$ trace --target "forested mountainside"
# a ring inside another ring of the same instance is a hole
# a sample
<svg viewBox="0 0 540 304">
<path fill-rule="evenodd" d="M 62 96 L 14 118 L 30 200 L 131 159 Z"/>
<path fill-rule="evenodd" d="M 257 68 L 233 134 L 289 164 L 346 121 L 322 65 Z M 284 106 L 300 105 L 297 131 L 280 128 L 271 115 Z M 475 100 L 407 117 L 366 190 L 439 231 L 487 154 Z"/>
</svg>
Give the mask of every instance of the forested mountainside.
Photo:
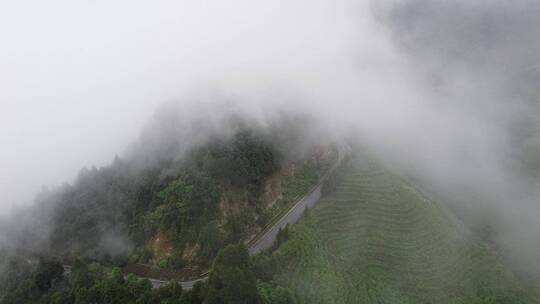
<svg viewBox="0 0 540 304">
<path fill-rule="evenodd" d="M 127 303 L 152 304 L 211 304 L 228 303 L 267 304 L 271 303 L 290 304 L 297 303 L 294 293 L 289 289 L 282 287 L 258 286 L 251 259 L 245 246 L 239 243 L 238 245 L 229 245 L 220 251 L 213 264 L 208 281 L 199 281 L 191 290 L 183 290 L 181 285 L 174 281 L 158 288 L 152 288 L 151 282 L 146 278 L 139 278 L 132 274 L 124 275 L 120 269 L 107 267 L 96 262 L 90 263 L 83 260 L 75 260 L 70 270 L 66 271 L 59 260 L 41 259 L 35 264 L 19 256 L 6 257 L 5 252 L 0 251 L 0 303 L 5 304 L 19 303 L 90 304 L 123 304 Z"/>
<path fill-rule="evenodd" d="M 211 130 L 194 144 L 184 148 L 169 136 L 160 139 L 143 137 L 138 150 L 123 157 L 116 157 L 109 167 L 82 169 L 74 183 L 40 193 L 34 206 L 21 212 L 18 222 L 2 222 L 3 237 L 17 246 L 0 248 L 0 303 L 78 303 L 179 303 L 183 304 L 228 303 L 537 303 L 537 289 L 515 276 L 494 247 L 480 238 L 444 205 L 428 197 L 409 183 L 385 168 L 365 150 L 358 147 L 323 183 L 321 201 L 312 209 L 308 209 L 299 223 L 280 231 L 273 247 L 250 258 L 246 245 L 287 210 L 328 172 L 338 157 L 336 145 L 330 140 L 312 141 L 309 122 L 283 118 L 264 127 L 232 118 L 226 133 Z M 196 278 L 208 271 L 207 280 L 199 281 L 191 290 L 183 290 L 178 281 Z M 169 283 L 154 289 L 149 277 L 166 279 Z M 145 147 L 150 141 L 158 146 Z"/>
<path fill-rule="evenodd" d="M 15 248 L 69 258 L 79 257 L 92 260 L 112 262 L 117 265 L 142 264 L 169 269 L 185 269 L 184 273 L 176 274 L 188 276 L 206 271 L 219 249 L 228 244 L 247 241 L 271 221 L 273 217 L 311 187 L 337 155 L 329 140 L 310 144 L 310 124 L 304 119 L 281 116 L 264 126 L 230 116 L 222 129 L 199 128 L 192 137 L 197 137 L 197 143 L 188 143 L 188 131 L 171 128 L 173 117 L 161 117 L 157 124 L 162 130 L 144 131 L 139 142 L 133 146 L 126 157 L 116 157 L 111 165 L 100 168 L 82 169 L 74 182 L 52 190 L 44 190 L 37 197 L 35 205 L 28 210 L 23 210 L 18 218 L 3 234 Z"/>
<path fill-rule="evenodd" d="M 537 303 L 538 299 L 513 273 L 502 261 L 495 249 L 476 236 L 444 205 L 428 197 L 406 181 L 387 170 L 371 157 L 356 152 L 325 180 L 321 202 L 306 212 L 300 222 L 281 231 L 273 247 L 251 258 L 244 244 L 230 244 L 221 249 L 212 263 L 208 280 L 199 282 L 190 290 L 183 290 L 175 281 L 154 290 L 149 281 L 132 275 L 124 277 L 119 269 L 82 259 L 75 260 L 69 274 L 64 272 L 60 261 L 42 259 L 33 264 L 19 257 L 2 264 L 4 276 L 0 278 L 6 294 L 0 303 L 19 303 L 15 299 L 23 299 L 30 303 L 174 303 L 184 304 L 251 303 L 297 303 L 494 303 Z"/>
<path fill-rule="evenodd" d="M 228 121 L 226 130 L 201 130 L 196 143 L 184 148 L 181 143 L 189 142 L 172 128 L 165 132 L 146 132 L 126 157 L 116 157 L 111 165 L 100 168 L 82 169 L 74 182 L 52 190 L 43 190 L 37 197 L 35 205 L 21 211 L 17 221 L 3 223 L 2 236 L 15 245 L 0 248 L 2 259 L 0 267 L 0 303 L 136 303 L 180 303 L 181 286 L 172 284 L 154 291 L 148 279 L 138 279 L 133 273 L 172 281 L 192 279 L 211 269 L 210 284 L 215 283 L 221 272 L 230 279 L 230 271 L 234 272 L 235 282 L 241 283 L 243 272 L 246 286 L 235 294 L 251 293 L 255 303 L 261 299 L 255 286 L 244 244 L 256 237 L 257 233 L 272 223 L 315 185 L 337 159 L 336 145 L 313 132 L 308 120 L 282 116 L 265 126 L 234 118 Z M 191 291 L 183 291 L 182 303 L 199 303 L 207 294 L 218 303 L 222 296 L 201 284 Z M 312 141 L 310 136 L 318 136 L 318 141 Z M 150 142 L 158 146 L 147 147 Z"/>
</svg>

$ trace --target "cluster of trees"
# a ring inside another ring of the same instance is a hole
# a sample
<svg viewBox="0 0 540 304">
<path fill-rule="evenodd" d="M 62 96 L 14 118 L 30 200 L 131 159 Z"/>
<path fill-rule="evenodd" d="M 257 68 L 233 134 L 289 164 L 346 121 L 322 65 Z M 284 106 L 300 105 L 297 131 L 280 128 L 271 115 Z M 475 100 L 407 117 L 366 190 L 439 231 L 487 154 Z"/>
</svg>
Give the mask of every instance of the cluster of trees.
<svg viewBox="0 0 540 304">
<path fill-rule="evenodd" d="M 59 261 L 44 259 L 40 259 L 36 267 L 27 261 L 13 257 L 2 277 L 2 287 L 0 291 L 0 304 L 29 303 L 58 304 L 95 304 L 99 303 L 122 304 L 128 303 L 147 304 L 201 304 L 204 297 L 203 290 L 200 285 L 189 291 L 183 291 L 181 286 L 177 283 L 173 282 L 163 287 L 153 290 L 149 279 L 141 279 L 131 275 L 126 276 L 117 268 L 108 270 L 96 264 L 89 265 L 81 260 L 76 260 L 69 272 L 65 271 L 63 266 Z"/>
<path fill-rule="evenodd" d="M 255 198 L 259 195 L 265 178 L 274 172 L 279 169 L 279 165 L 281 156 L 275 147 L 269 142 L 260 136 L 248 131 L 238 132 L 230 141 L 216 141 L 207 147 L 197 151 L 199 166 L 202 169 L 207 171 L 223 184 L 236 188 L 246 188 L 251 195 Z"/>
<path fill-rule="evenodd" d="M 212 270 L 208 281 L 206 284 L 206 295 L 203 303 L 212 304 L 223 304 L 227 303 L 244 304 L 293 304 L 297 303 L 296 297 L 292 291 L 284 286 L 277 285 L 272 282 L 266 282 L 262 281 L 261 272 L 272 272 L 273 270 L 269 268 L 270 264 L 265 264 L 258 260 L 254 260 L 250 258 L 247 250 L 243 244 L 237 245 L 229 245 L 220 251 L 214 262 Z"/>
<path fill-rule="evenodd" d="M 221 219 L 218 202 L 223 191 L 234 191 L 246 194 L 249 204 L 245 214 L 251 214 L 260 211 L 258 201 L 264 181 L 267 177 L 278 170 L 280 166 L 280 153 L 256 133 L 241 131 L 228 140 L 215 140 L 192 151 L 179 166 L 183 169 L 160 190 L 151 197 L 151 202 L 136 220 L 138 224 L 133 226 L 132 233 L 142 236 L 143 240 L 148 239 L 158 232 L 164 232 L 174 244 L 176 252 L 181 252 L 188 244 L 199 244 L 198 258 L 201 264 L 209 263 L 223 246 L 241 240 L 247 232 L 245 226 L 255 225 L 255 216 Z M 173 264 L 183 264 L 179 255 L 173 255 L 169 258 Z M 217 225 L 218 221 L 225 222 L 225 225 Z"/>
<path fill-rule="evenodd" d="M 255 283 L 255 277 L 250 268 L 248 251 L 243 245 L 229 245 L 221 251 L 214 261 L 213 269 L 208 282 L 207 304 L 234 303 L 247 303 L 257 304 L 262 302 Z"/>
<path fill-rule="evenodd" d="M 154 204 L 137 219 L 139 226 L 133 226 L 132 231 L 140 236 L 143 241 L 162 231 L 175 245 L 175 249 L 179 251 L 189 243 L 198 243 L 201 247 L 201 258 L 208 260 L 214 257 L 221 245 L 219 236 L 220 234 L 214 221 L 218 215 L 219 188 L 212 178 L 204 173 L 187 172 L 172 181 L 162 190 L 157 193 L 154 199 Z M 213 234 L 216 238 L 208 237 L 209 233 Z"/>
<path fill-rule="evenodd" d="M 32 265 L 28 260 L 18 257 L 13 257 L 3 256 L 4 260 L 3 271 L 0 276 L 0 303 L 36 303 L 38 299 L 63 277 L 64 269 L 60 262 L 40 259 L 37 267 Z"/>
<path fill-rule="evenodd" d="M 7 223 L 5 227 L 23 227 L 11 236 L 6 234 L 14 248 L 30 249 L 46 255 L 82 259 L 89 263 L 77 262 L 68 276 L 58 262 L 43 260 L 36 265 L 20 259 L 10 258 L 5 267 L 0 262 L 0 303 L 199 303 L 206 297 L 213 303 L 222 303 L 231 295 L 242 295 L 254 303 L 275 303 L 274 298 L 287 298 L 289 293 L 281 287 L 266 283 L 258 284 L 252 262 L 244 248 L 226 245 L 240 243 L 258 229 L 267 224 L 271 214 L 263 201 L 264 186 L 267 179 L 279 170 L 284 161 L 299 160 L 306 145 L 305 128 L 299 126 L 297 120 L 281 119 L 287 123 L 275 123 L 266 129 L 240 123 L 226 136 L 209 136 L 184 150 L 175 130 L 167 134 L 149 133 L 155 139 L 143 138 L 139 147 L 142 152 L 115 159 L 111 165 L 100 168 L 82 169 L 73 184 L 67 184 L 52 190 L 45 189 L 37 196 L 35 205 L 23 214 L 30 219 L 28 225 Z M 122 266 L 128 263 L 146 263 L 177 269 L 189 263 L 198 265 L 200 269 L 213 268 L 211 279 L 190 292 L 179 291 L 178 286 L 155 290 L 145 281 L 132 277 L 124 278 L 120 271 L 107 271 L 94 261 L 110 266 Z M 317 168 L 312 166 L 303 171 L 299 170 L 297 178 L 285 181 L 283 199 L 293 199 L 307 189 L 317 178 Z M 172 245 L 172 253 L 166 255 L 166 260 L 158 260 L 146 244 L 157 235 L 163 235 Z M 219 209 L 225 195 L 240 197 L 241 211 L 231 215 Z M 183 253 L 187 247 L 196 248 L 195 257 L 186 262 Z"/>
<path fill-rule="evenodd" d="M 36 240 L 42 231 L 48 231 L 48 248 L 55 254 L 66 256 L 78 256 L 94 260 L 112 262 L 118 265 L 126 264 L 129 253 L 139 252 L 131 261 L 146 262 L 153 257 L 144 249 L 146 241 L 161 231 L 174 245 L 175 253 L 180 253 L 187 244 L 199 246 L 197 260 L 208 266 L 220 248 L 229 243 L 234 243 L 247 235 L 246 227 L 252 227 L 261 223 L 256 223 L 257 213 L 262 213 L 259 199 L 265 179 L 280 168 L 281 154 L 267 135 L 246 128 L 224 139 L 215 138 L 190 150 L 181 157 L 174 153 L 143 165 L 138 158 L 121 159 L 117 156 L 110 166 L 100 168 L 82 169 L 73 185 L 66 185 L 54 190 L 45 190 L 38 195 L 36 205 L 40 209 L 38 213 L 47 215 L 40 218 L 39 224 L 24 232 L 28 244 L 35 243 L 27 232 L 34 231 Z M 220 219 L 219 200 L 224 191 L 236 191 L 248 199 L 248 209 L 242 210 L 250 216 Z M 182 254 L 175 254 L 171 257 L 178 259 Z"/>
<path fill-rule="evenodd" d="M 245 246 L 241 245 L 229 245 L 220 251 L 215 260 L 208 281 L 197 283 L 192 290 L 184 290 L 177 282 L 172 282 L 162 287 L 154 289 L 148 279 L 138 278 L 131 274 L 126 276 L 117 268 L 107 269 L 95 263 L 89 264 L 81 260 L 76 260 L 68 273 L 59 261 L 40 258 L 36 266 L 27 260 L 19 257 L 12 257 L 0 279 L 0 304 L 31 303 L 56 304 L 98 304 L 102 303 L 115 304 L 135 303 L 140 304 L 223 304 L 227 303 L 244 304 L 296 304 L 295 295 L 287 288 L 260 281 L 256 275 L 255 265 L 251 259 Z M 257 266 L 260 272 L 261 263 Z"/>
</svg>

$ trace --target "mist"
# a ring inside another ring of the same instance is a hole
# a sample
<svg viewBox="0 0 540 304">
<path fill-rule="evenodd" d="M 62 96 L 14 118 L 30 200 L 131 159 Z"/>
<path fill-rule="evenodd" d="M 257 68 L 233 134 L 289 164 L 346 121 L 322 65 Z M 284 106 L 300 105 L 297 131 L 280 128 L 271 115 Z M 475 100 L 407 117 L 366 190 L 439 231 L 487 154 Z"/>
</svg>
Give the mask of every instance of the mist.
<svg viewBox="0 0 540 304">
<path fill-rule="evenodd" d="M 55 186 L 73 179 L 82 166 L 110 164 L 116 154 L 132 153 L 130 146 L 151 119 L 162 104 L 175 105 L 184 116 L 185 121 L 210 117 L 217 123 L 224 114 L 234 112 L 258 121 L 277 111 L 304 113 L 317 121 L 336 137 L 356 136 L 391 167 L 428 185 L 446 201 L 467 212 L 470 222 L 489 222 L 494 230 L 494 238 L 513 250 L 513 255 L 533 261 L 540 255 L 538 244 L 538 174 L 540 147 L 538 92 L 540 41 L 540 5 L 532 1 L 401 1 L 239 1 L 175 2 L 91 1 L 79 3 L 63 1 L 4 3 L 0 5 L 0 34 L 4 39 L 0 54 L 0 142 L 0 213 L 9 214 L 12 205 L 28 204 L 42 185 Z"/>
<path fill-rule="evenodd" d="M 443 200 L 456 206 L 459 214 L 474 228 L 483 229 L 511 261 L 532 272 L 538 271 L 531 262 L 539 258 L 538 235 L 540 228 L 537 222 L 540 199 L 538 174 L 540 121 L 538 117 L 540 110 L 538 84 L 540 73 L 538 52 L 540 48 L 538 25 L 540 5 L 532 1 L 519 1 L 510 3 L 503 1 L 453 2 L 420 0 L 395 3 L 391 6 L 380 5 L 378 12 L 379 20 L 389 25 L 392 37 L 400 53 L 416 65 L 414 72 L 420 82 L 428 110 L 432 113 L 416 124 L 418 132 L 411 132 L 407 138 L 416 137 L 413 145 L 408 145 L 400 162 L 407 173 L 415 175 L 434 187 Z"/>
<path fill-rule="evenodd" d="M 351 43 L 354 30 L 348 23 L 351 18 L 341 18 L 349 7 L 348 3 L 333 5 L 327 2 L 310 3 L 302 2 L 270 2 L 255 4 L 245 1 L 223 3 L 216 1 L 202 3 L 163 1 L 152 3 L 121 1 L 114 4 L 103 1 L 72 3 L 68 1 L 53 1 L 45 3 L 29 1 L 18 3 L 3 3 L 1 9 L 1 33 L 4 38 L 0 54 L 0 86 L 2 106 L 0 113 L 1 150 L 0 199 L 3 212 L 11 205 L 28 202 L 42 185 L 55 185 L 74 178 L 80 167 L 107 164 L 136 138 L 145 121 L 149 120 L 158 105 L 175 100 L 180 104 L 199 103 L 198 92 L 214 91 L 229 95 L 264 95 L 268 101 L 277 95 L 271 86 L 288 90 L 289 80 L 319 73 L 328 68 L 349 49 L 345 46 Z M 261 103 L 261 98 L 255 101 L 245 98 L 248 102 Z"/>
</svg>

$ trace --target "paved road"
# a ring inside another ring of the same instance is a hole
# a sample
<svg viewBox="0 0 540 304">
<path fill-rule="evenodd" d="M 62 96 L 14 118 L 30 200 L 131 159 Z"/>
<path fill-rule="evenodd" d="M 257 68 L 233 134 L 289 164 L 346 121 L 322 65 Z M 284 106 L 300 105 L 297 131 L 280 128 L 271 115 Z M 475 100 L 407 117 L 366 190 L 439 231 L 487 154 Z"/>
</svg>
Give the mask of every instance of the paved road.
<svg viewBox="0 0 540 304">
<path fill-rule="evenodd" d="M 334 165 L 329 169 L 327 174 L 323 177 L 321 179 L 318 184 L 313 187 L 308 194 L 307 194 L 302 198 L 280 219 L 268 230 L 253 243 L 248 248 L 250 255 L 254 255 L 272 246 L 272 245 L 275 240 L 280 229 L 284 229 L 287 225 L 296 223 L 304 213 L 306 207 L 312 208 L 320 199 L 322 186 L 329 174 L 335 170 L 340 165 L 346 154 L 350 153 L 350 148 L 345 146 L 340 146 L 338 152 L 338 159 Z"/>
<path fill-rule="evenodd" d="M 317 203 L 321 196 L 322 180 L 306 195 L 301 199 L 280 219 L 253 244 L 248 249 L 250 255 L 254 255 L 272 246 L 272 245 L 275 240 L 280 229 L 284 229 L 287 225 L 292 224 L 298 221 L 307 207 L 311 207 Z"/>
<path fill-rule="evenodd" d="M 280 229 L 284 229 L 287 225 L 292 224 L 298 221 L 305 211 L 306 207 L 312 207 L 317 203 L 321 196 L 321 190 L 324 179 L 312 188 L 310 192 L 302 198 L 280 219 L 268 230 L 251 245 L 248 248 L 249 254 L 254 255 L 272 246 L 272 245 L 275 240 Z M 199 281 L 204 281 L 209 277 L 207 275 L 197 280 L 179 282 L 183 289 L 189 289 L 193 288 L 194 284 Z M 169 281 L 163 281 L 148 278 L 154 288 L 158 288 L 167 284 Z"/>
<path fill-rule="evenodd" d="M 188 289 L 192 289 L 195 284 L 196 283 L 200 281 L 205 281 L 208 277 L 208 275 L 205 276 L 199 279 L 188 281 L 177 282 L 183 287 L 181 288 L 185 290 Z M 168 281 L 164 281 L 155 279 L 147 278 L 151 283 L 153 288 L 159 288 L 168 284 L 170 282 Z"/>
<path fill-rule="evenodd" d="M 270 247 L 275 240 L 280 229 L 284 229 L 287 225 L 296 223 L 301 217 L 307 207 L 312 207 L 320 200 L 322 185 L 331 172 L 336 169 L 347 154 L 349 154 L 351 149 L 343 146 L 339 148 L 338 155 L 338 159 L 336 162 L 324 177 L 322 177 L 318 184 L 313 187 L 308 194 L 303 197 L 281 218 L 252 244 L 248 248 L 249 254 L 254 255 Z M 201 278 L 188 281 L 177 282 L 182 286 L 183 289 L 191 289 L 198 281 L 204 281 L 208 279 L 208 274 L 204 274 Z M 160 280 L 151 278 L 147 278 L 152 284 L 153 288 L 158 288 L 169 283 L 169 281 Z M 66 272 L 70 272 L 71 267 L 67 265 L 64 265 Z"/>
<path fill-rule="evenodd" d="M 254 255 L 271 246 L 275 240 L 280 229 L 285 228 L 288 224 L 292 224 L 298 221 L 303 214 L 306 207 L 311 207 L 317 203 L 321 196 L 321 190 L 323 181 L 321 181 L 306 195 L 301 199 L 280 219 L 268 230 L 251 245 L 248 248 L 249 254 Z M 184 289 L 189 289 L 193 288 L 194 284 L 199 281 L 205 281 L 208 277 L 208 275 L 195 280 L 178 282 L 182 287 Z M 168 281 L 164 281 L 148 278 L 154 288 L 158 288 L 168 283 Z"/>
<path fill-rule="evenodd" d="M 254 255 L 262 251 L 271 247 L 277 236 L 279 230 L 285 228 L 287 225 L 296 223 L 301 217 L 307 207 L 311 208 L 320 200 L 322 185 L 331 172 L 333 172 L 341 163 L 345 156 L 351 152 L 351 148 L 349 147 L 343 146 L 339 148 L 338 155 L 338 159 L 325 176 L 320 180 L 318 184 L 311 189 L 309 193 L 302 198 L 280 219 L 269 229 L 252 244 L 249 246 L 248 250 L 250 255 Z M 201 277 L 201 278 L 189 281 L 178 282 L 184 290 L 193 288 L 194 284 L 199 281 L 207 281 L 208 275 Z M 148 278 L 152 284 L 154 288 L 158 288 L 168 283 L 168 281 L 164 281 Z"/>
</svg>

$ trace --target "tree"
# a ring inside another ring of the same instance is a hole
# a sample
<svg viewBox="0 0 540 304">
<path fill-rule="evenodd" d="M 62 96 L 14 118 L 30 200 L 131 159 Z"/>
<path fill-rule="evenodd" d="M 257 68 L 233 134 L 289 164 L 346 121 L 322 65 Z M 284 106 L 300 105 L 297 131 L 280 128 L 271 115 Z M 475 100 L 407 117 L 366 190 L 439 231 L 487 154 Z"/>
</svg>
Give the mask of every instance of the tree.
<svg viewBox="0 0 540 304">
<path fill-rule="evenodd" d="M 274 286 L 269 283 L 259 283 L 258 287 L 264 304 L 293 304 L 297 303 L 296 297 L 295 297 L 293 292 L 288 288 L 280 286 Z"/>
<path fill-rule="evenodd" d="M 256 280 L 249 268 L 249 255 L 246 247 L 241 244 L 239 245 L 229 245 L 220 251 L 214 262 L 213 268 L 209 278 L 208 287 L 208 291 L 206 299 L 206 303 L 211 304 L 253 304 L 262 303 L 255 284 Z"/>
<path fill-rule="evenodd" d="M 71 275 L 69 277 L 71 284 L 74 288 L 82 288 L 80 287 L 88 288 L 93 285 L 93 279 L 89 272 L 87 264 L 83 261 L 79 259 L 76 259 L 73 264 L 71 271 Z"/>
<path fill-rule="evenodd" d="M 280 228 L 276 237 L 276 239 L 272 247 L 274 250 L 278 248 L 280 248 L 278 247 L 289 239 L 289 225 L 287 225 L 282 229 Z"/>
<path fill-rule="evenodd" d="M 183 295 L 183 291 L 181 285 L 176 282 L 172 282 L 168 284 L 157 289 L 153 291 L 152 298 L 153 301 L 158 303 L 171 304 L 181 303 L 180 301 Z"/>
<path fill-rule="evenodd" d="M 59 261 L 49 260 L 41 258 L 38 265 L 34 279 L 35 285 L 43 292 L 44 292 L 50 289 L 54 281 L 63 277 L 64 269 L 62 265 Z"/>
</svg>

